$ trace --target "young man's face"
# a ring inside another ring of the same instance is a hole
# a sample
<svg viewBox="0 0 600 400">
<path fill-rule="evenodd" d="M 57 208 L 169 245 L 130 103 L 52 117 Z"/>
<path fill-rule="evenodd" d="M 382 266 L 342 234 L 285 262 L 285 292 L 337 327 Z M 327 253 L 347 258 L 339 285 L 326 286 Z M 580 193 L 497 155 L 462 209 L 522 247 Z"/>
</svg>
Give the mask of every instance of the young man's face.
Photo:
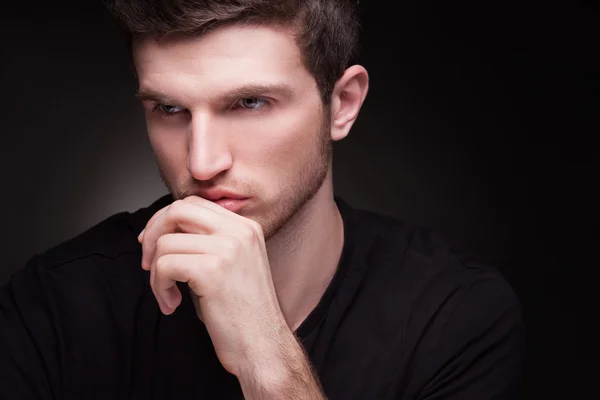
<svg viewBox="0 0 600 400">
<path fill-rule="evenodd" d="M 279 27 L 228 26 L 195 38 L 174 38 L 160 41 L 142 40 L 134 42 L 134 58 L 139 81 L 139 94 L 145 107 L 147 127 L 163 180 L 176 199 L 194 194 L 214 201 L 218 197 L 244 197 L 243 201 L 231 202 L 223 199 L 216 202 L 238 213 L 259 222 L 268 238 L 320 189 L 327 174 L 331 155 L 329 120 L 325 115 L 316 81 L 302 63 L 299 49 L 288 31 Z"/>
</svg>

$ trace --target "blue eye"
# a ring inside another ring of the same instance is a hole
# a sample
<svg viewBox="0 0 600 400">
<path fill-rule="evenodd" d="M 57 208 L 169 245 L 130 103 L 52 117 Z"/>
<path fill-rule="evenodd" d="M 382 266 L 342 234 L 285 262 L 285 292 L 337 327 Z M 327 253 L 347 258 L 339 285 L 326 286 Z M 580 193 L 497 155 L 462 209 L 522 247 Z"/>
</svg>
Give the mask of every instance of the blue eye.
<svg viewBox="0 0 600 400">
<path fill-rule="evenodd" d="M 184 110 L 184 108 L 179 106 L 168 105 L 164 104 L 158 104 L 156 108 L 165 114 L 175 114 Z"/>
<path fill-rule="evenodd" d="M 256 110 L 261 108 L 267 105 L 267 101 L 263 99 L 256 97 L 247 97 L 249 98 L 244 98 L 239 100 L 238 104 L 242 107 L 249 110 Z"/>
</svg>

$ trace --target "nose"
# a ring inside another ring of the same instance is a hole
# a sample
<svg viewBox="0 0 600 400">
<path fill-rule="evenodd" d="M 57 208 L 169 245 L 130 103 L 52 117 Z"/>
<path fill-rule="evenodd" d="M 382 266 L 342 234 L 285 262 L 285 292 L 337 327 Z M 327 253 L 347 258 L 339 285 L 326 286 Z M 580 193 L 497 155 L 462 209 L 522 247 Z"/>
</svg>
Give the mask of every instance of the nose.
<svg viewBox="0 0 600 400">
<path fill-rule="evenodd" d="M 228 147 L 227 136 L 224 132 L 220 132 L 217 122 L 205 114 L 200 115 L 192 116 L 191 133 L 189 141 L 188 170 L 195 179 L 202 181 L 206 181 L 211 179 L 220 173 L 231 168 L 233 159 Z"/>
</svg>

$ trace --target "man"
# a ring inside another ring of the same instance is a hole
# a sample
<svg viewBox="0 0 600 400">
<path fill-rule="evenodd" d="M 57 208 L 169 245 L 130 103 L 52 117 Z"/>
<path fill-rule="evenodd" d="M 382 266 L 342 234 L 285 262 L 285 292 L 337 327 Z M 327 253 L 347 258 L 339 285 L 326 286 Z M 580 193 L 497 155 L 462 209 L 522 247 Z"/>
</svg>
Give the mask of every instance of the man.
<svg viewBox="0 0 600 400">
<path fill-rule="evenodd" d="M 4 399 L 165 399 L 514 399 L 521 357 L 521 323 L 519 303 L 511 288 L 494 269 L 468 261 L 432 234 L 367 211 L 356 210 L 333 194 L 331 143 L 347 136 L 368 92 L 368 71 L 355 63 L 358 26 L 355 7 L 349 0 L 264 1 L 260 0 L 171 2 L 126 0 L 113 2 L 111 9 L 128 31 L 150 141 L 169 194 L 137 212 L 116 214 L 81 235 L 31 259 L 0 292 L 0 397 Z"/>
</svg>

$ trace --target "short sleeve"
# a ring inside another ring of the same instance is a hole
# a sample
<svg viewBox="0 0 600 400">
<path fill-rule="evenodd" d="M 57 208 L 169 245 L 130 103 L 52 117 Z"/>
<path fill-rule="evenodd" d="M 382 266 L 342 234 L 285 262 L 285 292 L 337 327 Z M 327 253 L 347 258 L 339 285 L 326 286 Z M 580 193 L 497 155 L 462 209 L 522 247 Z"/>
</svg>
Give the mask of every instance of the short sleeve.
<svg viewBox="0 0 600 400">
<path fill-rule="evenodd" d="M 430 367 L 430 377 L 418 396 L 419 400 L 510 400 L 519 399 L 520 380 L 523 357 L 524 330 L 519 300 L 509 284 L 499 276 L 492 276 L 478 281 L 470 286 L 450 314 L 441 333 Z"/>
<path fill-rule="evenodd" d="M 56 325 L 52 320 L 52 304 L 44 284 L 44 270 L 37 265 L 37 258 L 33 257 L 27 264 L 26 267 L 13 275 L 7 284 L 0 288 L 0 398 L 5 400 L 52 399 L 58 396 L 55 391 L 59 377 L 59 360 L 56 337 Z"/>
</svg>

